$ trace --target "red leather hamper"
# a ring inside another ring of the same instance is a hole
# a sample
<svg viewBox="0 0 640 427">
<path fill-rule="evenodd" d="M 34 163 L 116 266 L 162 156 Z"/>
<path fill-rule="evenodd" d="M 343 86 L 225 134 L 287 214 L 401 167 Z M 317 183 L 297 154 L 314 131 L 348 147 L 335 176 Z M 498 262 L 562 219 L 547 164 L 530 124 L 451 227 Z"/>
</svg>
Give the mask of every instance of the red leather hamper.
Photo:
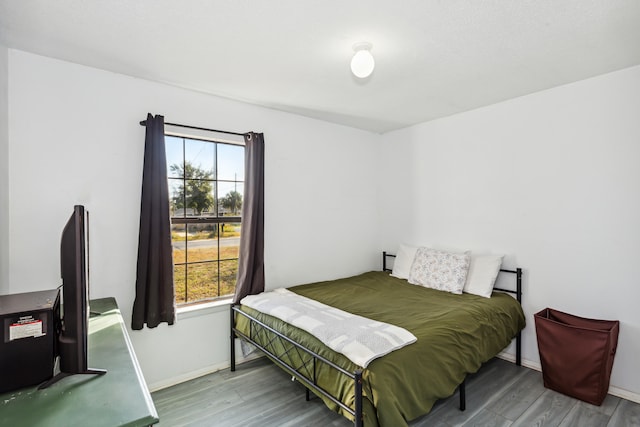
<svg viewBox="0 0 640 427">
<path fill-rule="evenodd" d="M 548 388 L 595 405 L 601 405 L 607 393 L 618 340 L 619 328 L 619 321 L 588 319 L 547 308 L 534 315 L 544 386 Z"/>
</svg>

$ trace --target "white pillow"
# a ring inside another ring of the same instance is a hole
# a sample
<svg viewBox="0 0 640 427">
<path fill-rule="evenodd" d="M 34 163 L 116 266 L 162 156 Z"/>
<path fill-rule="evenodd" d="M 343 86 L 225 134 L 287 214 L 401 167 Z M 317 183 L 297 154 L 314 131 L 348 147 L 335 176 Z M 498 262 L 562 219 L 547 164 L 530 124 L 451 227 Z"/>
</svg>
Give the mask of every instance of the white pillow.
<svg viewBox="0 0 640 427">
<path fill-rule="evenodd" d="M 502 263 L 503 255 L 487 255 L 483 256 L 475 256 L 471 257 L 471 261 L 467 278 L 464 288 L 464 292 L 488 298 L 491 297 L 492 291 Z"/>
<path fill-rule="evenodd" d="M 456 294 L 462 294 L 467 274 L 469 268 L 470 256 L 468 252 L 462 253 L 458 253 L 432 249 L 428 248 L 419 248 L 416 252 L 415 258 L 410 270 L 409 283 L 423 286 L 434 289 L 450 292 Z"/>
<path fill-rule="evenodd" d="M 408 279 L 410 270 L 418 247 L 408 246 L 410 245 L 401 244 L 397 252 L 395 257 L 394 264 L 391 275 L 392 276 L 402 279 Z"/>
</svg>

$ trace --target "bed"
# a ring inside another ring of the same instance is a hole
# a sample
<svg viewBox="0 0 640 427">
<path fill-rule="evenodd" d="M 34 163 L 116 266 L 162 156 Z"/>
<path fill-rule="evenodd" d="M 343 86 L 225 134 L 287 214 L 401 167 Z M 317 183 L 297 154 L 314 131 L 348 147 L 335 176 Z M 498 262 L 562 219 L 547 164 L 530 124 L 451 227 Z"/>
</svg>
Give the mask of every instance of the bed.
<svg viewBox="0 0 640 427">
<path fill-rule="evenodd" d="M 387 258 L 394 255 L 383 253 L 383 271 L 374 271 L 348 278 L 291 287 L 289 291 L 348 312 L 404 328 L 418 337 L 416 342 L 372 361 L 365 369 L 332 350 L 310 334 L 279 319 L 242 305 L 232 305 L 231 310 L 231 371 L 235 370 L 235 352 L 234 339 L 238 337 L 256 346 L 278 365 L 307 387 L 307 400 L 311 389 L 329 408 L 352 420 L 356 426 L 400 426 L 428 412 L 437 400 L 451 396 L 460 389 L 460 408 L 464 410 L 464 381 L 467 375 L 476 372 L 482 364 L 495 356 L 516 338 L 516 364 L 520 364 L 520 332 L 526 324 L 521 305 L 521 269 L 499 271 L 516 276 L 514 289 L 495 289 L 490 299 L 468 294 L 458 295 L 410 284 L 405 280 L 392 277 L 386 267 Z M 503 292 L 515 293 L 515 298 Z"/>
</svg>

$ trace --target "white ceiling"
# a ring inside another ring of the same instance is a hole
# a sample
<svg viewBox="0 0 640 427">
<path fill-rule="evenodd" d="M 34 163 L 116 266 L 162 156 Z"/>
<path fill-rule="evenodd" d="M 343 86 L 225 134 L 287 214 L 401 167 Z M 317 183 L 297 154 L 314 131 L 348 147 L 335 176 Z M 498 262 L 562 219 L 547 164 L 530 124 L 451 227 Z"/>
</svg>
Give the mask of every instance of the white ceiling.
<svg viewBox="0 0 640 427">
<path fill-rule="evenodd" d="M 631 66 L 640 64 L 640 0 L 242 0 L 0 0 L 0 43 L 5 46 L 141 78 L 157 81 L 380 133 L 419 123 Z M 349 63 L 354 42 L 371 41 L 377 66 L 372 76 L 361 82 L 350 74 Z"/>
</svg>

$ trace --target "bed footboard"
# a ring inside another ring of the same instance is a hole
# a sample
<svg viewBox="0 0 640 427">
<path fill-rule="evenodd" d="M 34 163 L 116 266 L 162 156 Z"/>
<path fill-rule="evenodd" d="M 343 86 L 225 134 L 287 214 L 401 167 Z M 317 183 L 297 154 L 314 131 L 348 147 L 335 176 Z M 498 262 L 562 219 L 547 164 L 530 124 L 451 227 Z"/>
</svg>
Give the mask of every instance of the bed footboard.
<svg viewBox="0 0 640 427">
<path fill-rule="evenodd" d="M 362 369 L 351 373 L 311 350 L 296 342 L 247 313 L 241 310 L 237 304 L 231 304 L 230 311 L 231 371 L 235 371 L 235 337 L 240 338 L 254 345 L 268 356 L 283 369 L 289 373 L 307 388 L 307 401 L 308 399 L 308 389 L 312 390 L 328 399 L 354 417 L 354 426 L 359 427 L 363 426 L 363 396 Z M 318 385 L 317 380 L 317 368 L 320 363 L 324 364 L 353 381 L 354 387 L 354 404 L 353 408 L 344 403 L 340 399 Z M 236 316 L 243 316 L 249 320 L 249 335 L 245 334 L 236 327 Z M 283 354 L 275 354 L 274 348 L 279 345 L 284 348 L 289 347 Z M 259 343 L 257 338 L 261 336 L 267 340 L 264 344 Z M 289 355 L 292 350 L 296 352 L 297 359 Z M 293 361 L 300 360 L 299 364 Z"/>
</svg>

